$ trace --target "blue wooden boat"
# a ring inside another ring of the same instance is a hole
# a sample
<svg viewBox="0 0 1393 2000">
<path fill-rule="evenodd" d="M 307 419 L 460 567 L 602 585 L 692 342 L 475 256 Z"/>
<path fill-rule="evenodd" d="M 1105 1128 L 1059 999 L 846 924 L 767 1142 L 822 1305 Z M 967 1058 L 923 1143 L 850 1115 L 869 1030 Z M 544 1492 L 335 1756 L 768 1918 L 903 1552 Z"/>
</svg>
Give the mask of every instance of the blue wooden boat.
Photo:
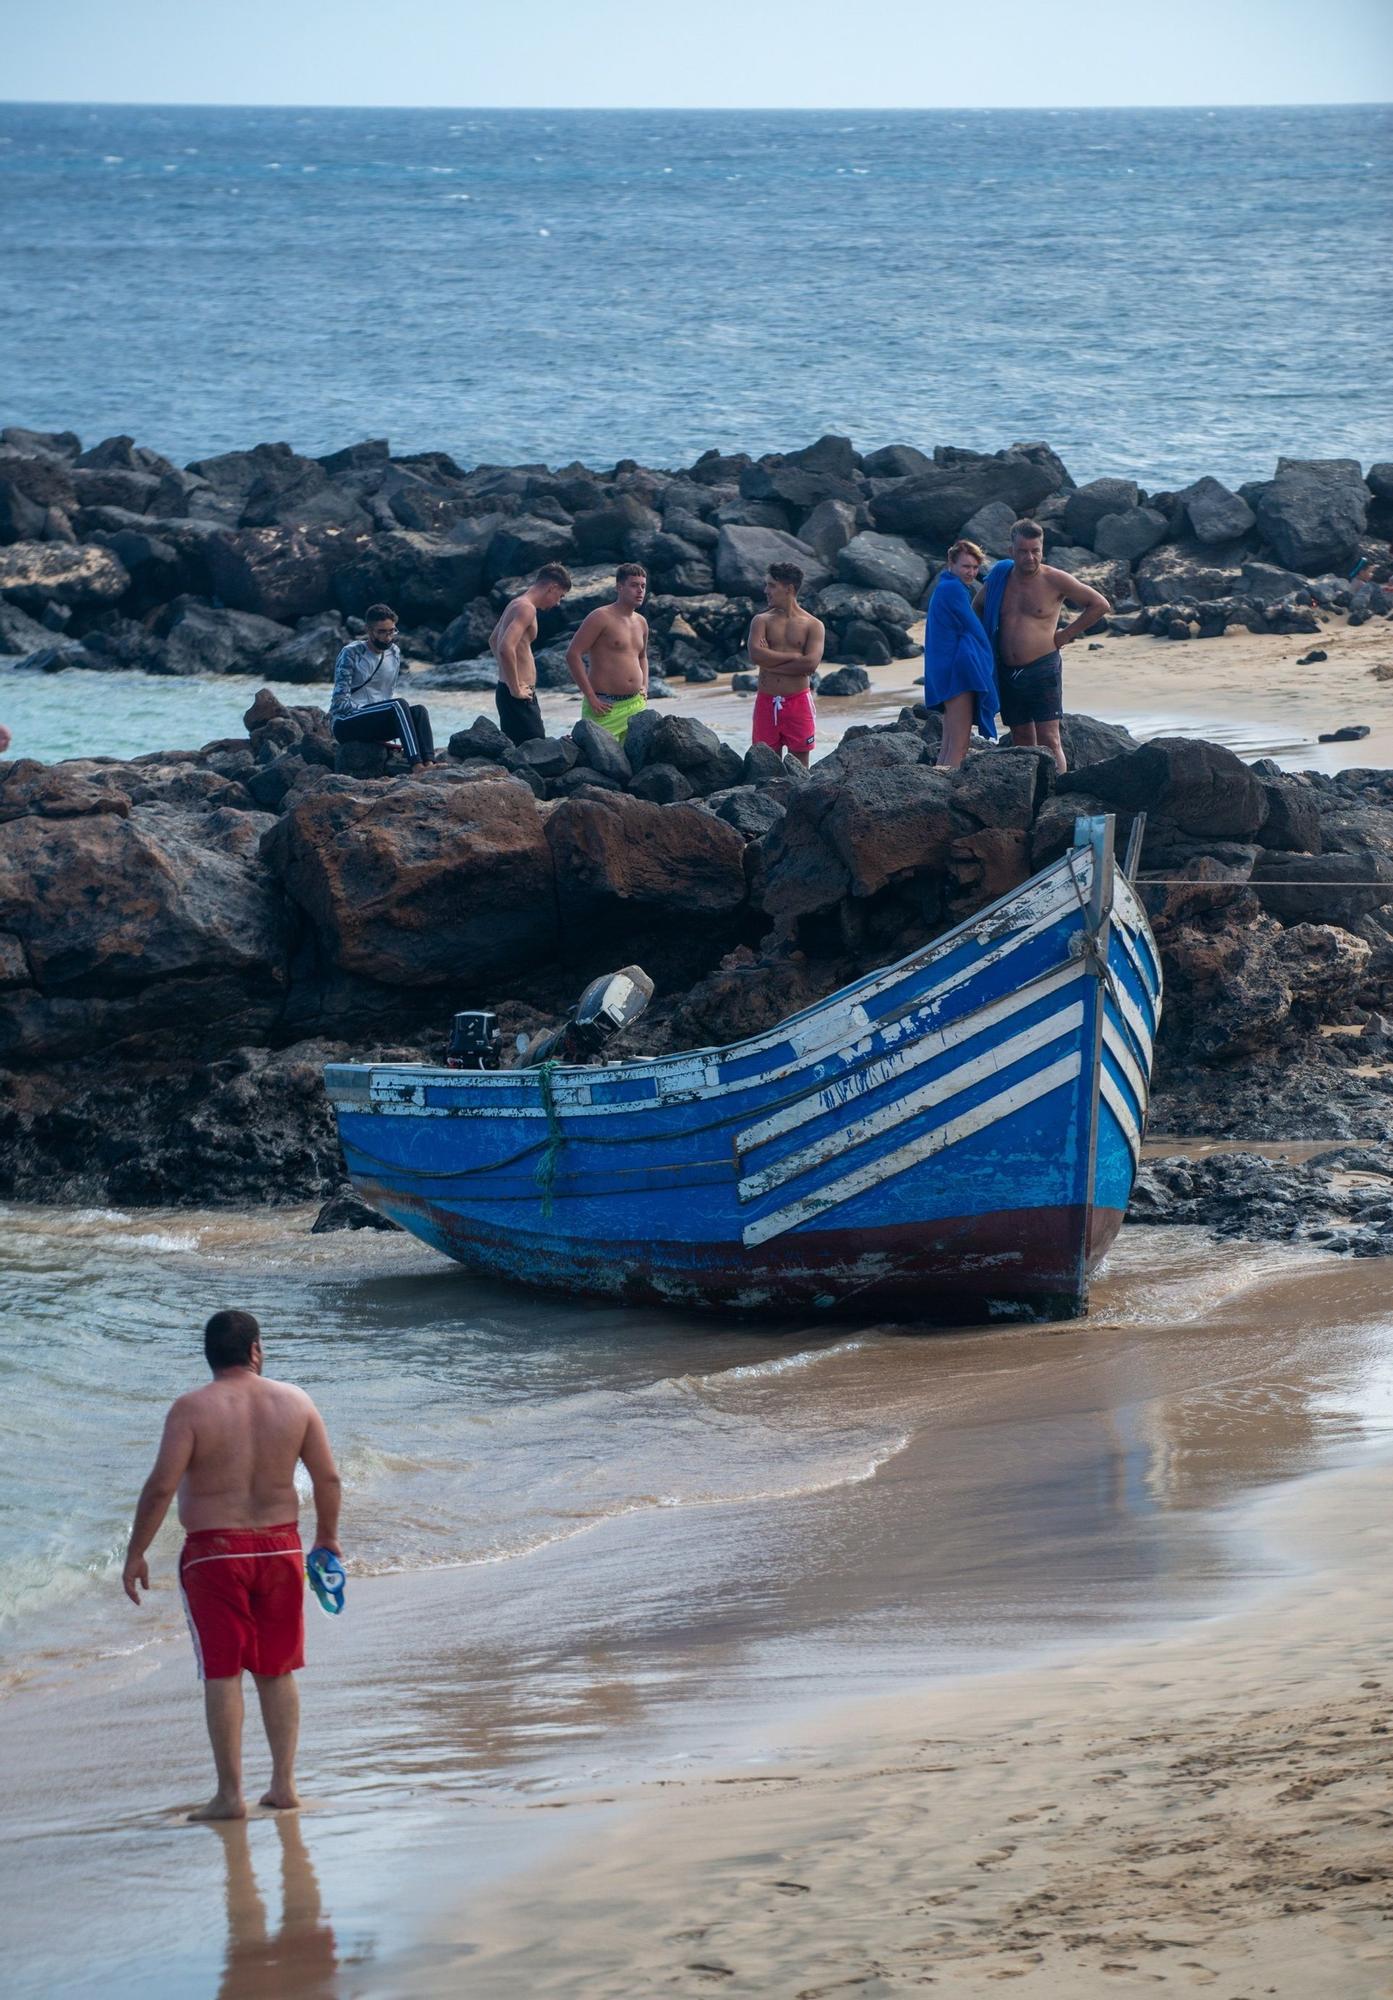
<svg viewBox="0 0 1393 2000">
<path fill-rule="evenodd" d="M 325 1072 L 353 1185 L 378 1210 L 475 1273 L 583 1294 L 750 1312 L 934 1321 L 1076 1316 L 1086 1309 L 1089 1276 L 1121 1227 L 1139 1158 L 1161 1000 L 1160 959 L 1139 899 L 1114 857 L 1111 819 L 1080 820 L 1073 849 L 1018 889 L 931 943 L 761 1034 L 731 1046 L 597 1066 L 468 1070 L 396 1064 L 332 1064 Z"/>
</svg>

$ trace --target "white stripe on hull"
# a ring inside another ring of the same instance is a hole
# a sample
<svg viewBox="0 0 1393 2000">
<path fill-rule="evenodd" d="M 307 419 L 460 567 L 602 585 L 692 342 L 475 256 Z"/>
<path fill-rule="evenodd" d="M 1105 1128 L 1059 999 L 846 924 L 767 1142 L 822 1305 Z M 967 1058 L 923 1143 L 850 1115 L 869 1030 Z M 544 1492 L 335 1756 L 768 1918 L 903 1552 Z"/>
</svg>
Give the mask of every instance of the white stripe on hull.
<svg viewBox="0 0 1393 2000">
<path fill-rule="evenodd" d="M 1124 1093 L 1104 1066 L 1100 1074 L 1100 1093 L 1120 1126 L 1132 1157 L 1134 1172 L 1140 1163 L 1141 1133 L 1134 1115 Z"/>
<path fill-rule="evenodd" d="M 1149 1101 L 1149 1086 L 1147 1078 L 1117 1026 L 1105 1014 L 1103 1033 L 1105 1046 L 1122 1073 L 1133 1094 L 1140 1111 L 1144 1117 Z"/>
<path fill-rule="evenodd" d="M 830 1079 L 813 1093 L 739 1133 L 736 1143 L 739 1154 L 747 1154 L 818 1116 L 837 1108 L 1001 1023 L 1034 1002 L 1045 999 L 1083 977 L 1083 962 L 1073 960 L 1044 978 L 985 1005 L 943 1029 L 926 1032 L 912 1044 L 855 1071 Z"/>
<path fill-rule="evenodd" d="M 789 1205 L 746 1225 L 741 1237 L 750 1248 L 806 1223 L 988 1127 L 1079 1077 L 1083 1061 L 1077 1051 L 936 1129 Z"/>
<path fill-rule="evenodd" d="M 808 1171 L 894 1129 L 933 1106 L 962 1093 L 1082 1026 L 1084 1007 L 1080 1000 L 1025 1030 L 860 1119 L 829 1132 L 815 1142 L 740 1181 L 738 1190 L 741 1201 L 756 1199 Z M 819 1104 L 814 1110 L 834 1108 Z"/>
</svg>

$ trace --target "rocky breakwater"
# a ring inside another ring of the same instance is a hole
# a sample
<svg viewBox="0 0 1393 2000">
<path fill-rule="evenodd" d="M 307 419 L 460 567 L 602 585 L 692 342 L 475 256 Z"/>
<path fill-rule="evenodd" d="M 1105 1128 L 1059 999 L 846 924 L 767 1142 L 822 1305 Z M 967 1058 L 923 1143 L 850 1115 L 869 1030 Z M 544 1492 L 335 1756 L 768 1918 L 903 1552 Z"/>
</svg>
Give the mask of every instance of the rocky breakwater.
<svg viewBox="0 0 1393 2000">
<path fill-rule="evenodd" d="M 507 1039 L 553 1021 L 595 971 L 636 958 L 656 977 L 658 997 L 631 1044 L 635 1054 L 728 1041 L 768 1025 L 968 916 L 1064 851 L 1079 811 L 1148 814 L 1142 865 L 1168 981 L 1153 1123 L 1158 1130 L 1241 1138 L 1387 1138 L 1393 1114 L 1393 773 L 1290 776 L 1191 738 L 1137 745 L 1118 727 L 1068 718 L 1069 776 L 1033 749 L 983 748 L 956 774 L 935 769 L 939 720 L 908 708 L 888 727 L 856 728 L 809 775 L 759 748 L 741 758 L 695 720 L 650 710 L 622 750 L 589 727 L 517 751 L 483 718 L 457 734 L 440 765 L 411 773 L 381 749 L 333 745 L 322 710 L 285 705 L 267 688 L 245 715 L 247 735 L 134 760 L 0 763 L 0 1187 L 11 1198 L 139 1203 L 293 1201 L 331 1193 L 343 1172 L 319 1072 L 331 1056 L 439 1057 L 452 1010 L 482 1004 L 499 1010 Z"/>
<path fill-rule="evenodd" d="M 828 626 L 827 660 L 852 669 L 824 678 L 824 694 L 856 692 L 861 667 L 916 654 L 910 631 L 949 542 L 961 533 L 1002 555 L 1014 517 L 1030 512 L 1044 524 L 1047 556 L 1103 590 L 1118 609 L 1114 630 L 1190 638 L 1227 628 L 1308 632 L 1337 612 L 1357 621 L 1393 610 L 1393 597 L 1376 581 L 1350 585 L 1347 574 L 1361 553 L 1384 563 L 1393 526 L 1393 464 L 1279 460 L 1273 477 L 1231 491 L 1207 476 L 1176 493 L 1147 493 L 1133 481 L 1109 477 L 1079 485 L 1046 443 L 1022 443 L 994 453 L 894 445 L 863 454 L 831 434 L 802 450 L 759 458 L 711 451 L 679 471 L 636 464 L 463 468 L 442 451 L 393 456 L 385 439 L 310 458 L 281 442 L 178 465 L 123 436 L 83 449 L 74 434 L 0 430 L 0 648 L 38 670 L 127 667 L 168 674 L 243 672 L 275 682 L 320 682 L 369 603 L 384 598 L 400 611 L 409 656 L 431 665 L 439 685 L 493 686 L 493 665 L 481 657 L 501 605 L 543 561 L 566 562 L 577 584 L 564 606 L 541 621 L 541 684 L 569 689 L 563 639 L 611 589 L 615 562 L 638 559 L 649 571 L 653 659 L 662 676 L 703 682 L 744 669 L 743 643 L 770 561 L 793 559 L 806 572 L 806 600 Z"/>
</svg>

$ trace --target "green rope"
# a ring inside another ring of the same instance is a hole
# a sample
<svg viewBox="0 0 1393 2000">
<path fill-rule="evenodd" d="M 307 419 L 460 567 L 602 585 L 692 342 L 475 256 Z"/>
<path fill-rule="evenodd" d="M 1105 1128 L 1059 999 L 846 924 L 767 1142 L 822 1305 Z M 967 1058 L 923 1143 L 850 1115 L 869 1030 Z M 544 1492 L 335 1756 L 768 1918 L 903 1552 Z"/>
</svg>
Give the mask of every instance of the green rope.
<svg viewBox="0 0 1393 2000">
<path fill-rule="evenodd" d="M 542 1218 L 549 1221 L 552 1215 L 553 1195 L 557 1163 L 564 1137 L 552 1090 L 552 1073 L 561 1066 L 556 1060 L 550 1059 L 539 1066 L 538 1079 L 542 1102 L 547 1122 L 548 1137 L 535 1172 L 535 1178 L 539 1189 Z"/>
</svg>

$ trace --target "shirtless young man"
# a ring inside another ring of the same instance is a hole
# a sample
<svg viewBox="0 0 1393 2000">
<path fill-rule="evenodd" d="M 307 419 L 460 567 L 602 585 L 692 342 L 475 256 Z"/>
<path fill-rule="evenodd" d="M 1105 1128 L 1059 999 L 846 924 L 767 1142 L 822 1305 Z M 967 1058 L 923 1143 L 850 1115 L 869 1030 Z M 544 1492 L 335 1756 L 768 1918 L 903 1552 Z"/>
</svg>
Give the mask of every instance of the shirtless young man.
<svg viewBox="0 0 1393 2000">
<path fill-rule="evenodd" d="M 638 613 L 647 591 L 647 574 L 640 564 L 628 562 L 616 568 L 616 600 L 589 613 L 568 646 L 567 665 L 583 697 L 582 717 L 609 732 L 622 744 L 631 721 L 646 706 L 649 677 L 647 620 Z"/>
<path fill-rule="evenodd" d="M 303 1462 L 311 1479 L 316 1509 L 315 1545 L 336 1553 L 341 1487 L 322 1418 L 308 1396 L 296 1386 L 263 1379 L 259 1325 L 250 1312 L 215 1312 L 205 1327 L 204 1349 L 214 1380 L 176 1399 L 168 1412 L 158 1455 L 138 1501 L 122 1581 L 132 1603 L 150 1586 L 146 1553 L 175 1495 L 186 1536 L 179 1564 L 179 1582 L 205 1692 L 205 1710 L 217 1776 L 217 1792 L 191 1819 L 244 1819 L 242 1780 L 243 1669 L 253 1672 L 274 1768 L 261 1805 L 288 1811 L 299 1807 L 294 1770 L 300 1705 L 293 1673 L 304 1664 L 304 1560 L 297 1526 L 296 1463 Z"/>
<path fill-rule="evenodd" d="M 1103 594 L 1043 561 L 1043 529 L 1033 520 L 1018 520 L 1011 530 L 1011 562 L 994 566 L 973 605 L 981 613 L 996 654 L 1001 714 L 1015 745 L 1049 749 L 1059 773 L 1067 768 L 1058 728 L 1063 715 L 1061 649 L 1083 635 L 1112 609 Z M 1066 626 L 1057 630 L 1059 613 L 1066 602 L 1083 608 Z"/>
<path fill-rule="evenodd" d="M 825 630 L 823 623 L 799 606 L 797 596 L 804 574 L 794 563 L 775 563 L 767 570 L 765 588 L 769 609 L 753 618 L 747 640 L 748 657 L 758 669 L 758 687 L 752 723 L 752 742 L 783 751 L 806 768 L 815 742 L 816 715 L 810 688 L 811 677 L 824 656 Z"/>
<path fill-rule="evenodd" d="M 538 631 L 538 613 L 556 608 L 572 586 L 570 574 L 559 562 L 542 565 L 529 587 L 506 606 L 489 639 L 490 650 L 500 671 L 495 697 L 500 727 L 515 745 L 545 737 L 545 727 L 536 696 L 536 670 L 532 647 Z"/>
</svg>

